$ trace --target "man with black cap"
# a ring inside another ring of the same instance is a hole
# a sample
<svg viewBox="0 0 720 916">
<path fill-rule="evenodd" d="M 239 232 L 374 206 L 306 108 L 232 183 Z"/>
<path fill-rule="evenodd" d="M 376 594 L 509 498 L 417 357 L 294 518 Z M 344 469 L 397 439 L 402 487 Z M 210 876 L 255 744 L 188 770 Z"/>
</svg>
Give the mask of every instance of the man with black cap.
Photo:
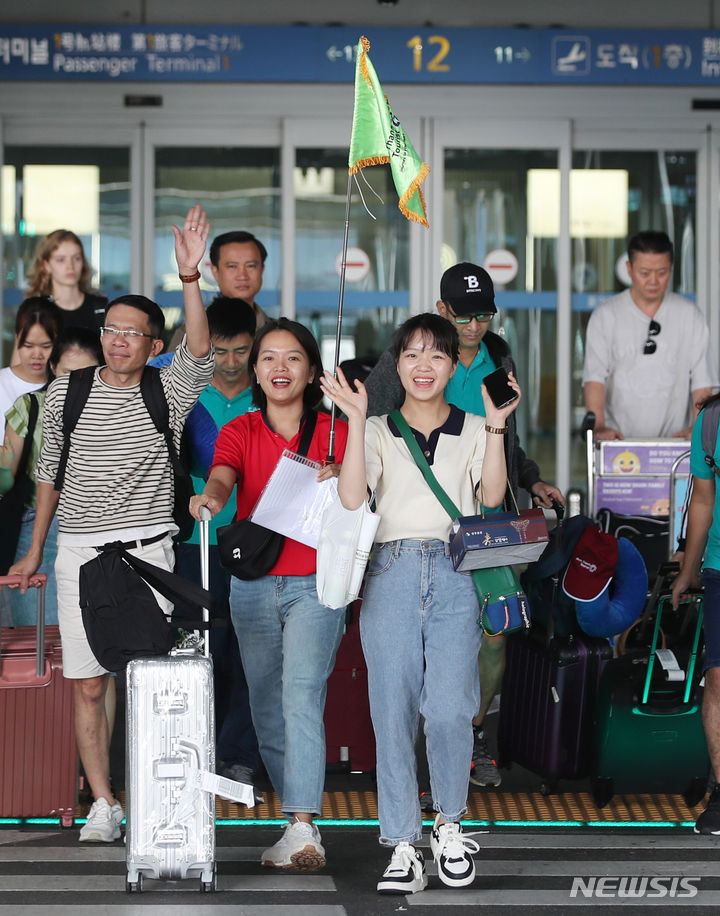
<svg viewBox="0 0 720 916">
<path fill-rule="evenodd" d="M 497 312 L 492 279 L 482 267 L 463 261 L 445 271 L 440 282 L 440 299 L 436 304 L 438 312 L 455 326 L 459 337 L 459 360 L 456 370 L 445 391 L 446 401 L 468 412 L 485 416 L 481 388 L 484 377 L 499 367 L 517 375 L 509 347 L 503 338 L 489 330 L 490 322 Z M 486 744 L 483 728 L 484 717 L 501 684 L 505 666 L 505 640 L 502 634 L 491 637 L 484 636 L 479 658 L 481 689 L 481 707 L 474 721 L 475 738 L 470 779 L 474 784 L 484 786 L 500 786 L 501 777 Z M 517 434 L 515 414 L 508 416 L 505 446 L 509 483 L 515 493 L 520 486 L 529 492 L 535 504 L 550 508 L 553 500 L 566 503 L 561 493 L 555 486 L 542 482 L 538 465 L 527 456 L 520 446 Z M 386 415 L 402 405 L 404 394 L 391 350 L 386 350 L 365 382 L 369 402 L 368 416 Z"/>
</svg>

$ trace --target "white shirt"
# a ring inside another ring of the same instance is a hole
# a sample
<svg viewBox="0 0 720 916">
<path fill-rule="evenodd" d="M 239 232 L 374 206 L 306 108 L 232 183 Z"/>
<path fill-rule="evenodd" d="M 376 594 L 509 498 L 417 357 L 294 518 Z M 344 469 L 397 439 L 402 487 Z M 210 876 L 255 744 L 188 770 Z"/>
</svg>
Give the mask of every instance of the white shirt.
<svg viewBox="0 0 720 916">
<path fill-rule="evenodd" d="M 583 382 L 600 382 L 606 387 L 605 426 L 619 430 L 627 438 L 667 438 L 689 426 L 692 416 L 691 391 L 718 386 L 718 377 L 711 351 L 707 324 L 697 306 L 675 293 L 667 293 L 653 319 L 660 325 L 660 332 L 652 338 L 656 345 L 655 352 L 647 355 L 643 352 L 651 319 L 635 304 L 627 290 L 603 303 L 594 310 L 588 324 Z"/>
</svg>

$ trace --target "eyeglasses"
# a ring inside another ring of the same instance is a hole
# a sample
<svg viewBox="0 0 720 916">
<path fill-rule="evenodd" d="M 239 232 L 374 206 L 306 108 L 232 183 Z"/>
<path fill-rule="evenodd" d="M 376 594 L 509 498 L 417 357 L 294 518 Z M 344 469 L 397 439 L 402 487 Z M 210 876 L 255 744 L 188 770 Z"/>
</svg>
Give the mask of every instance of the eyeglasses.
<svg viewBox="0 0 720 916">
<path fill-rule="evenodd" d="M 657 343 L 653 338 L 660 334 L 661 329 L 661 325 L 653 319 L 650 322 L 648 330 L 647 338 L 644 345 L 643 355 L 650 355 L 656 352 L 657 348 Z"/>
<path fill-rule="evenodd" d="M 109 336 L 111 339 L 115 340 L 119 338 L 146 338 L 155 339 L 154 335 L 132 330 L 123 330 L 115 328 L 111 326 L 105 326 L 100 328 L 100 333 L 101 337 Z"/>
<path fill-rule="evenodd" d="M 457 324 L 463 325 L 469 323 L 474 319 L 480 322 L 487 321 L 493 318 L 495 313 L 478 313 L 467 315 L 459 316 L 452 311 L 451 314 Z"/>
</svg>

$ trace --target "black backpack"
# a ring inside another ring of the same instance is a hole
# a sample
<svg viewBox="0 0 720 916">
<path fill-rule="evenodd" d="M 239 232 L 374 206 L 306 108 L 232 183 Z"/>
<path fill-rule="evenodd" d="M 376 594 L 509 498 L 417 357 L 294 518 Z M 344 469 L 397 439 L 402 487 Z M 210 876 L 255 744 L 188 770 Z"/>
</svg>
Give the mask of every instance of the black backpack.
<svg viewBox="0 0 720 916">
<path fill-rule="evenodd" d="M 175 539 L 179 541 L 187 541 L 192 534 L 195 522 L 189 511 L 189 501 L 194 492 L 191 480 L 178 455 L 169 421 L 169 409 L 157 367 L 146 366 L 141 377 L 140 388 L 145 405 L 157 431 L 164 436 L 173 469 L 174 481 L 174 500 L 173 519 L 180 530 Z M 69 375 L 69 382 L 63 410 L 63 445 L 54 484 L 55 490 L 60 491 L 63 485 L 70 447 L 70 437 L 76 426 L 87 402 L 93 382 L 96 366 L 72 371 Z"/>
<path fill-rule="evenodd" d="M 530 564 L 520 577 L 521 583 L 526 593 L 532 614 L 533 625 L 540 624 L 550 636 L 554 635 L 565 637 L 581 632 L 577 619 L 574 599 L 565 594 L 562 588 L 562 579 L 581 535 L 587 527 L 594 524 L 587 516 L 573 516 L 562 521 L 550 532 L 548 545 L 536 562 Z"/>
</svg>

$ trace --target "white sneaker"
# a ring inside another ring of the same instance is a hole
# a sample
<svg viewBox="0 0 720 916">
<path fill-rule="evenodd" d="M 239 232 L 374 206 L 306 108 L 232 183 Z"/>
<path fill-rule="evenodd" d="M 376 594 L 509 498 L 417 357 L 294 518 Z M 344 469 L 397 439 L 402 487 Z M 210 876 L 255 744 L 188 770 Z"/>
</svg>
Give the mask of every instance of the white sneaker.
<svg viewBox="0 0 720 916">
<path fill-rule="evenodd" d="M 423 856 L 413 845 L 407 842 L 400 842 L 394 847 L 390 862 L 377 886 L 377 892 L 384 894 L 399 894 L 403 895 L 415 893 L 424 890 L 428 883 Z"/>
<path fill-rule="evenodd" d="M 326 863 L 324 846 L 323 848 L 319 831 L 315 825 L 294 819 L 286 827 L 282 838 L 275 844 L 263 852 L 261 858 L 261 865 L 266 867 L 283 868 L 296 868 L 303 871 L 311 871 L 324 867 Z"/>
<path fill-rule="evenodd" d="M 121 837 L 120 826 L 124 818 L 124 813 L 119 803 L 111 806 L 106 799 L 101 797 L 93 803 L 88 815 L 86 824 L 80 829 L 79 842 L 113 842 Z"/>
<path fill-rule="evenodd" d="M 446 823 L 438 824 L 439 814 L 431 831 L 430 843 L 432 854 L 438 865 L 438 872 L 441 882 L 450 887 L 462 887 L 471 884 L 475 876 L 475 865 L 471 853 L 478 853 L 480 849 L 479 844 L 462 833 L 462 829 L 458 823 Z"/>
</svg>

